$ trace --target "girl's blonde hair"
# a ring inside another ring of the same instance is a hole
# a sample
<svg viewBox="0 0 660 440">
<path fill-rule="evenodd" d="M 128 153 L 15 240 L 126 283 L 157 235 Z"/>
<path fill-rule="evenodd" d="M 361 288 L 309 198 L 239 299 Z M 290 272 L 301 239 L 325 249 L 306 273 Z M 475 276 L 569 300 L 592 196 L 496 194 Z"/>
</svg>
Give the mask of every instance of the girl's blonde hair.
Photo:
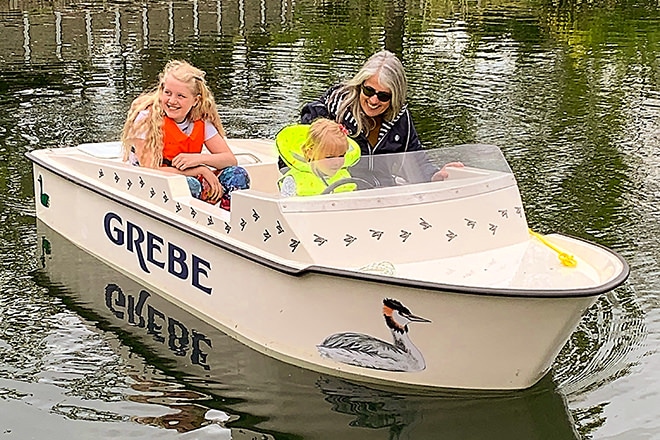
<svg viewBox="0 0 660 440">
<path fill-rule="evenodd" d="M 349 109 L 356 120 L 358 133 L 366 133 L 376 125 L 373 119 L 365 114 L 360 105 L 360 96 L 362 83 L 375 75 L 380 83 L 390 89 L 392 96 L 389 107 L 383 114 L 383 120 L 392 121 L 399 113 L 405 104 L 407 92 L 407 81 L 404 68 L 400 60 L 391 51 L 383 50 L 371 56 L 353 78 L 348 81 L 335 92 L 340 94 L 347 93 L 337 112 L 337 121 L 341 122 Z"/>
<path fill-rule="evenodd" d="M 192 121 L 207 120 L 213 124 L 221 136 L 225 136 L 225 132 L 221 121 L 213 95 L 205 82 L 205 72 L 184 61 L 176 60 L 170 60 L 159 75 L 159 83 L 155 87 L 136 98 L 132 103 L 122 131 L 123 158 L 127 160 L 133 146 L 131 140 L 145 136 L 145 145 L 138 160 L 141 166 L 156 168 L 162 164 L 163 138 L 162 127 L 165 113 L 160 104 L 160 96 L 164 88 L 164 83 L 167 78 L 171 77 L 186 84 L 190 89 L 193 95 L 199 97 L 198 104 L 191 109 L 187 117 Z M 148 116 L 136 123 L 136 119 L 140 112 L 145 110 L 150 110 Z"/>
<path fill-rule="evenodd" d="M 329 156 L 336 157 L 342 156 L 347 152 L 349 147 L 346 129 L 335 121 L 324 118 L 319 118 L 312 122 L 305 142 L 301 148 L 303 153 L 309 162 L 324 159 Z"/>
</svg>

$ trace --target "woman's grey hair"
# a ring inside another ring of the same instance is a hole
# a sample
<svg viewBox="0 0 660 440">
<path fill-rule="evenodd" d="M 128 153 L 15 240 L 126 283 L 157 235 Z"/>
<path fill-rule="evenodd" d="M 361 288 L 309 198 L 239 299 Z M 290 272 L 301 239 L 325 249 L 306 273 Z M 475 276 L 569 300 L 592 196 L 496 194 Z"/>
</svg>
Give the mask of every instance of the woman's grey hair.
<svg viewBox="0 0 660 440">
<path fill-rule="evenodd" d="M 383 114 L 384 120 L 391 120 L 398 115 L 405 104 L 407 92 L 407 81 L 404 68 L 400 60 L 391 51 L 383 50 L 371 56 L 353 78 L 346 82 L 337 92 L 342 93 L 347 93 L 337 113 L 337 120 L 341 121 L 348 108 L 356 119 L 359 133 L 371 128 L 373 121 L 365 115 L 360 106 L 359 99 L 362 84 L 373 76 L 377 76 L 379 82 L 391 90 L 392 96 L 389 107 Z"/>
</svg>

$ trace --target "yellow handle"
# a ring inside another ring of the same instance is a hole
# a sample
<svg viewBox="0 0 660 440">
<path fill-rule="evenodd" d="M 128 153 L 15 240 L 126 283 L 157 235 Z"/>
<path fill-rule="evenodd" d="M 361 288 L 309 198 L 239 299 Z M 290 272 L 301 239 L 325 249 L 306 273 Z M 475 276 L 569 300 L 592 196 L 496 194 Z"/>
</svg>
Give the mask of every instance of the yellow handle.
<svg viewBox="0 0 660 440">
<path fill-rule="evenodd" d="M 568 254 L 555 246 L 547 240 L 539 233 L 535 232 L 531 229 L 529 229 L 530 234 L 535 237 L 544 244 L 553 250 L 558 253 L 558 257 L 561 263 L 565 266 L 569 267 L 573 267 L 577 266 L 577 262 L 573 255 Z"/>
</svg>

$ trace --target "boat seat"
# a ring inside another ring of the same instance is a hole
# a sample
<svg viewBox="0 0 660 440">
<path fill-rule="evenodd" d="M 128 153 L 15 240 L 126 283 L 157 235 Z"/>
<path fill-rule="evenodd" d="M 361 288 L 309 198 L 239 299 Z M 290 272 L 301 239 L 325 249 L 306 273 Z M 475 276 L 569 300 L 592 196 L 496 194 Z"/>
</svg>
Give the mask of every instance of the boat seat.
<svg viewBox="0 0 660 440">
<path fill-rule="evenodd" d="M 250 177 L 250 189 L 274 195 L 279 195 L 279 190 L 277 183 L 281 175 L 276 163 L 254 163 L 241 165 L 248 173 Z"/>
<path fill-rule="evenodd" d="M 77 146 L 77 149 L 94 157 L 104 159 L 114 159 L 122 157 L 122 142 L 114 141 L 113 142 L 91 143 L 84 143 Z"/>
</svg>

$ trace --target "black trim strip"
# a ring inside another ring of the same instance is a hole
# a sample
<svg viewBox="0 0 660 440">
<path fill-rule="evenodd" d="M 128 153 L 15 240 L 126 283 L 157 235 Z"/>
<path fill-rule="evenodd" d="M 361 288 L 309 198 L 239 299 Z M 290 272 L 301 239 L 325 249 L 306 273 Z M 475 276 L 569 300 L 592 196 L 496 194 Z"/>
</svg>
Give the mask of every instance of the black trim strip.
<svg viewBox="0 0 660 440">
<path fill-rule="evenodd" d="M 629 275 L 630 269 L 626 261 L 617 253 L 599 244 L 588 242 L 579 238 L 571 237 L 575 239 L 603 249 L 617 257 L 623 265 L 623 269 L 619 275 L 607 283 L 597 287 L 573 290 L 569 291 L 545 289 L 532 291 L 519 289 L 503 289 L 442 284 L 427 281 L 403 279 L 376 274 L 362 273 L 313 265 L 303 269 L 295 269 L 291 267 L 266 258 L 202 233 L 190 227 L 152 210 L 141 206 L 130 203 L 106 190 L 90 184 L 79 178 L 70 175 L 54 167 L 49 163 L 35 156 L 31 152 L 27 152 L 25 157 L 52 173 L 64 179 L 135 211 L 222 249 L 259 264 L 285 274 L 298 277 L 316 273 L 326 275 L 417 289 L 421 289 L 460 294 L 505 297 L 536 298 L 572 298 L 596 296 L 611 291 L 625 282 Z"/>
</svg>

